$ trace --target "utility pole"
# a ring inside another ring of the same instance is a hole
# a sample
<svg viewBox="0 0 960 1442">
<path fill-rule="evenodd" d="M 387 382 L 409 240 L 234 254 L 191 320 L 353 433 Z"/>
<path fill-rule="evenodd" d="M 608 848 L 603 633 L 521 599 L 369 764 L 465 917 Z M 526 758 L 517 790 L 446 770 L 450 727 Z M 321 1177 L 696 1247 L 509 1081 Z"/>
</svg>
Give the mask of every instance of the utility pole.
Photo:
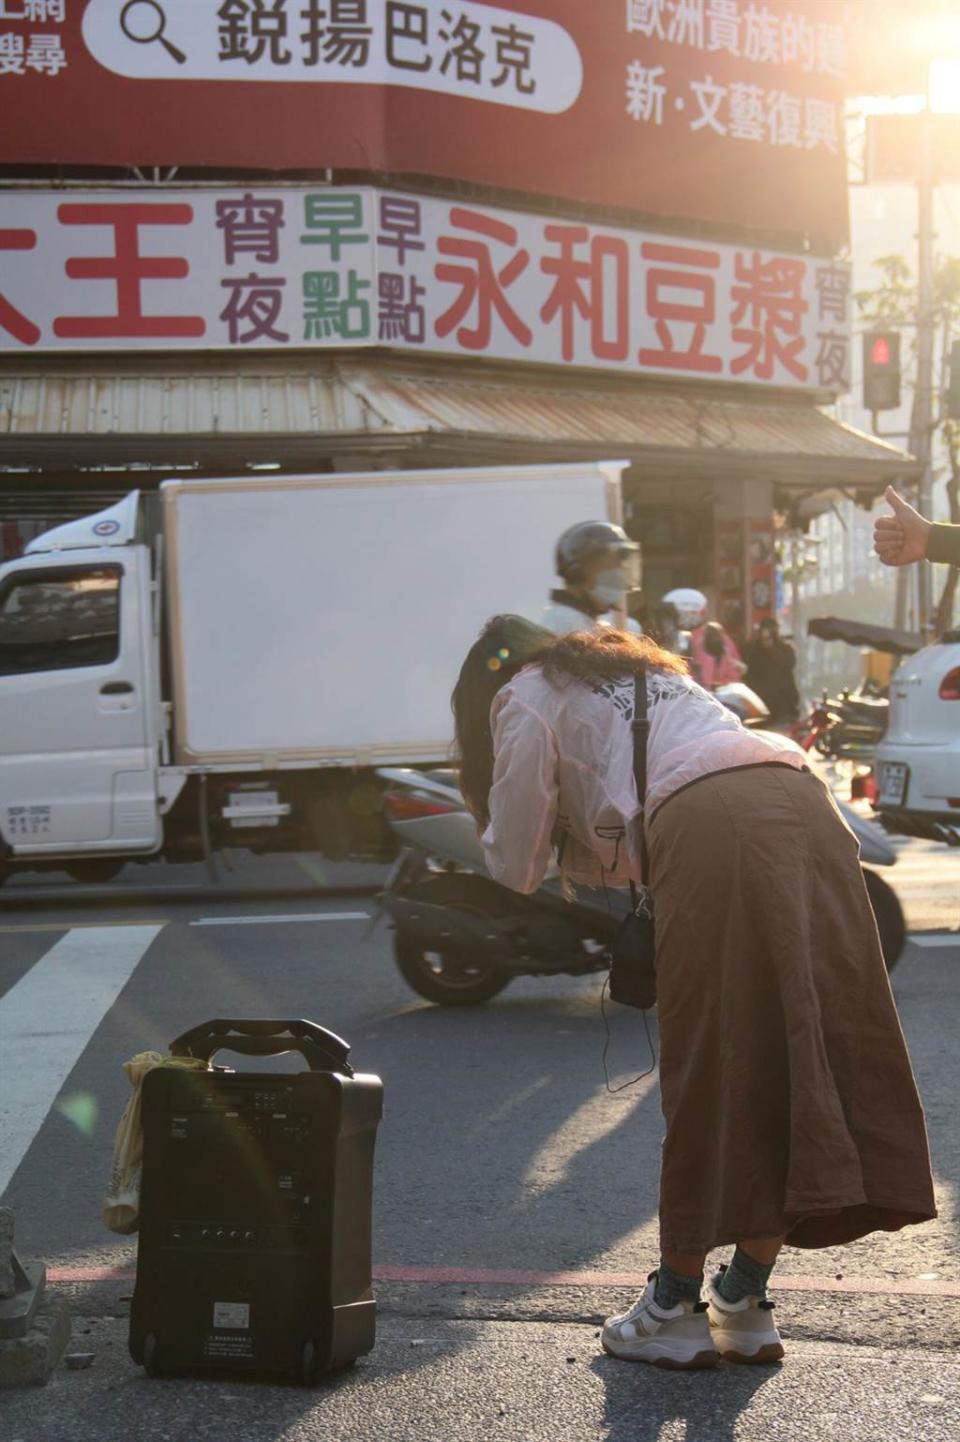
<svg viewBox="0 0 960 1442">
<path fill-rule="evenodd" d="M 919 117 L 920 126 L 919 169 L 917 180 L 918 301 L 917 306 L 917 373 L 911 415 L 909 448 L 923 466 L 919 485 L 918 508 L 925 517 L 931 517 L 935 318 L 934 311 L 934 228 L 933 209 L 935 182 L 934 121 L 928 98 L 927 106 Z M 931 564 L 924 561 L 917 568 L 917 625 L 922 633 L 932 622 Z"/>
<path fill-rule="evenodd" d="M 791 616 L 796 662 L 795 678 L 799 694 L 803 699 L 806 683 L 806 641 L 802 634 L 802 592 L 801 579 L 803 536 L 799 531 L 795 531 L 792 538 Z"/>
</svg>

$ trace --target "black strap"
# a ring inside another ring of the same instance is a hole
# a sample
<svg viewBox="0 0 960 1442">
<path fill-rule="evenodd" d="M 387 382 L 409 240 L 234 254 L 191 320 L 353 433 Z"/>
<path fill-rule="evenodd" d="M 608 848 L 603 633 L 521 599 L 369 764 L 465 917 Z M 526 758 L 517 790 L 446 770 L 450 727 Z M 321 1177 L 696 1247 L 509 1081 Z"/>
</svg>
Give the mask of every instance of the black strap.
<svg viewBox="0 0 960 1442">
<path fill-rule="evenodd" d="M 647 709 L 647 670 L 645 662 L 641 664 L 635 675 L 634 698 L 634 714 L 632 723 L 634 776 L 638 800 L 641 807 L 641 823 L 640 846 L 641 867 L 644 883 L 648 881 L 649 872 L 644 813 L 647 787 L 647 743 L 650 726 Z M 636 886 L 631 879 L 630 885 L 631 899 L 635 910 L 638 903 Z"/>
</svg>

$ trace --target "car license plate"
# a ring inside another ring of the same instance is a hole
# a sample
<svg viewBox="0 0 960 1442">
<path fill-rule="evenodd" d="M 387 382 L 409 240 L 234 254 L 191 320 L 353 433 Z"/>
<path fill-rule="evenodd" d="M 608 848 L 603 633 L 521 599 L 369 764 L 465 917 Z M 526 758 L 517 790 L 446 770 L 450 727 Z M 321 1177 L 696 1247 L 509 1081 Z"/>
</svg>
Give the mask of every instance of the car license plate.
<svg viewBox="0 0 960 1442">
<path fill-rule="evenodd" d="M 903 804 L 905 796 L 909 771 L 908 765 L 902 763 L 883 763 L 881 770 L 878 803 L 879 807 L 888 806 L 899 806 Z"/>
</svg>

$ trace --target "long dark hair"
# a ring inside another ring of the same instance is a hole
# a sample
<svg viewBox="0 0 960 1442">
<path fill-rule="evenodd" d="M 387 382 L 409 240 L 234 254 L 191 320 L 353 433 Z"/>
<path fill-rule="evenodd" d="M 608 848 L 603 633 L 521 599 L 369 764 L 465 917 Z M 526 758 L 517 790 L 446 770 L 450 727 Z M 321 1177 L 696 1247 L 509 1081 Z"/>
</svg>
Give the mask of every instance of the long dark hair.
<svg viewBox="0 0 960 1442">
<path fill-rule="evenodd" d="M 557 687 L 572 681 L 614 680 L 633 675 L 644 664 L 651 670 L 679 674 L 688 672 L 686 662 L 650 639 L 614 629 L 573 633 L 560 638 L 518 616 L 500 615 L 489 621 L 467 654 L 451 699 L 455 722 L 456 752 L 461 791 L 473 815 L 484 825 L 489 820 L 488 801 L 493 769 L 493 740 L 489 714 L 496 693 L 526 665 L 540 664 L 545 679 Z"/>
</svg>

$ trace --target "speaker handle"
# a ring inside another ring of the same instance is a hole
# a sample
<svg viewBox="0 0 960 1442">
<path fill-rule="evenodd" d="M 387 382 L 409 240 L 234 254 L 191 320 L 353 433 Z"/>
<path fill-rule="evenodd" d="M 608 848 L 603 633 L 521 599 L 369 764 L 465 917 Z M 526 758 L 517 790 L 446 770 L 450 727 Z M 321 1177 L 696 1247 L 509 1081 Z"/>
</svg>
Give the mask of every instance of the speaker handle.
<svg viewBox="0 0 960 1442">
<path fill-rule="evenodd" d="M 274 1056 L 294 1051 L 303 1056 L 311 1070 L 339 1072 L 349 1077 L 355 1074 L 348 1060 L 350 1047 L 342 1038 L 313 1022 L 304 1019 L 272 1020 L 228 1018 L 210 1020 L 192 1028 L 175 1039 L 170 1045 L 170 1053 L 175 1056 L 188 1056 L 208 1062 L 218 1051 L 227 1050 L 247 1055 Z"/>
</svg>

